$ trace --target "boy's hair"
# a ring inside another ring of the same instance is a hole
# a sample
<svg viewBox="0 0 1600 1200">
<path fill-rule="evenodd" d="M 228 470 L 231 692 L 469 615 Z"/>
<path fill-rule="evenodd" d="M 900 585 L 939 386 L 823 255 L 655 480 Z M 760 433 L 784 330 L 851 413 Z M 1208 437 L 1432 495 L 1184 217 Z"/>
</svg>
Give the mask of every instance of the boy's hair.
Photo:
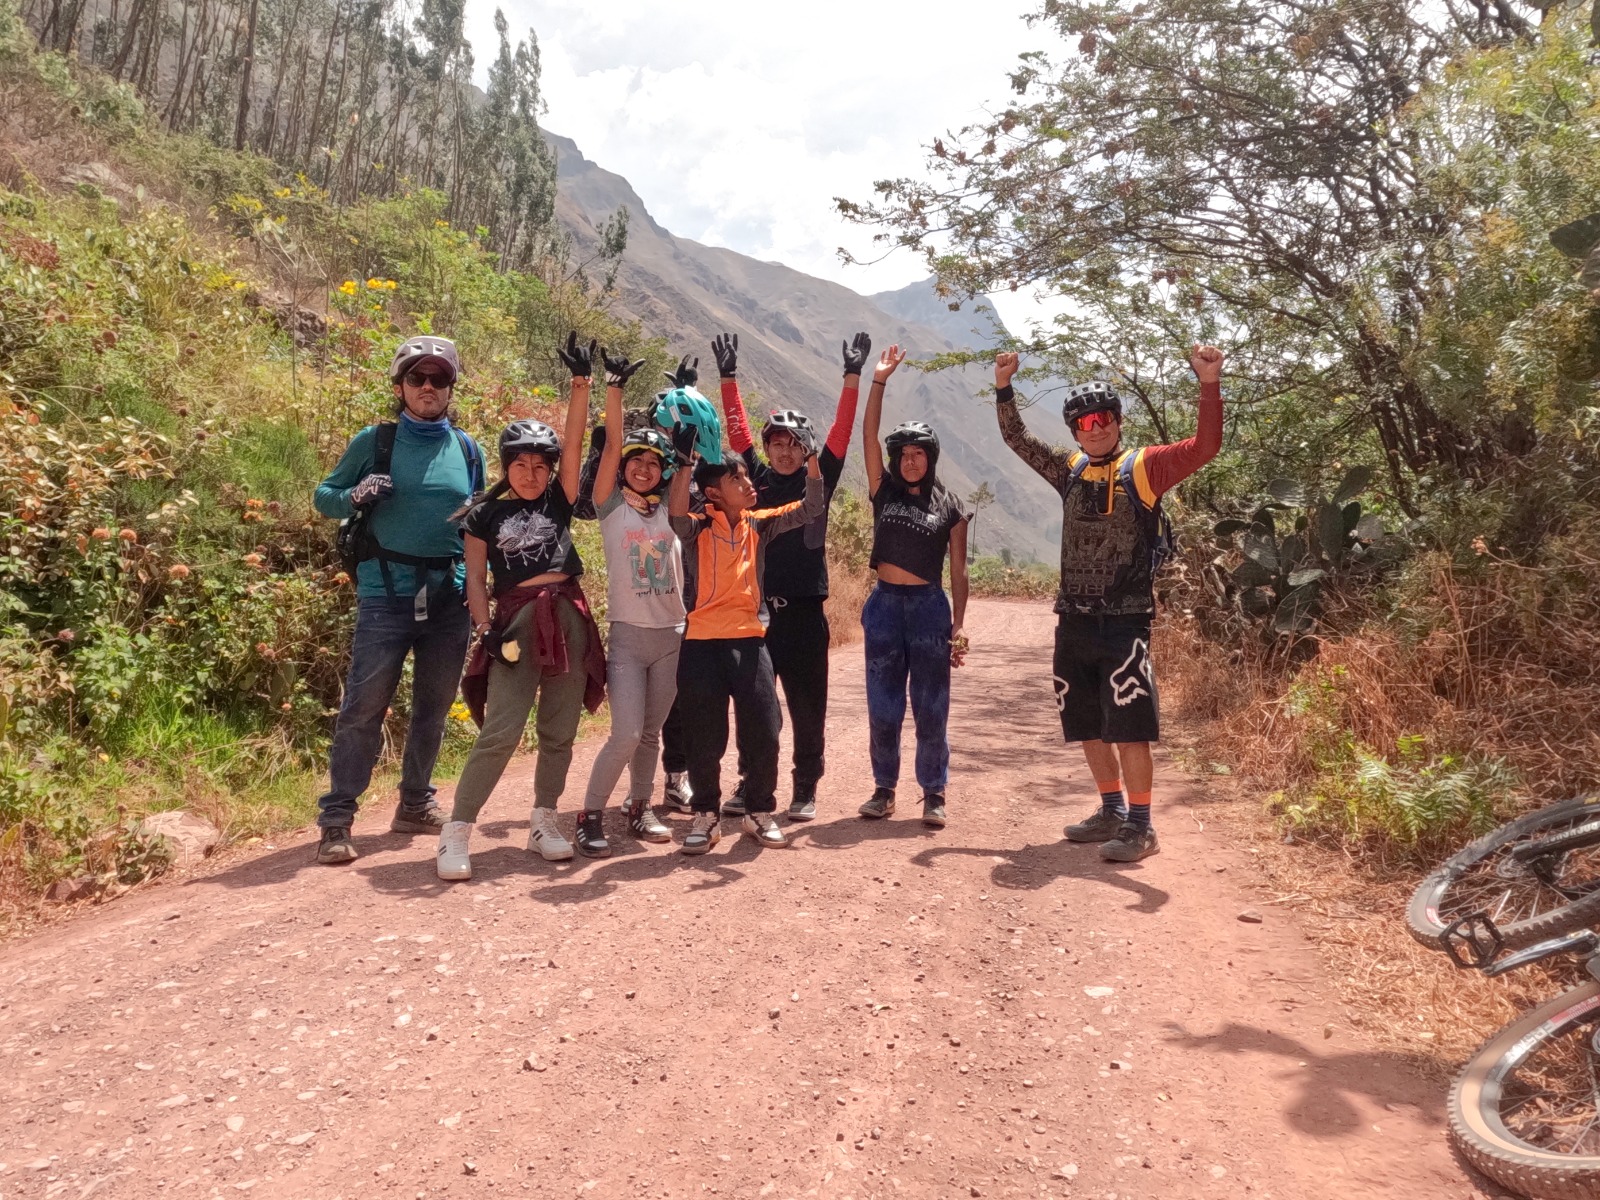
<svg viewBox="0 0 1600 1200">
<path fill-rule="evenodd" d="M 692 476 L 693 483 L 702 492 L 709 488 L 720 488 L 723 484 L 725 477 L 740 470 L 744 465 L 742 461 L 734 456 L 720 462 L 714 463 L 702 460 L 695 466 Z"/>
</svg>

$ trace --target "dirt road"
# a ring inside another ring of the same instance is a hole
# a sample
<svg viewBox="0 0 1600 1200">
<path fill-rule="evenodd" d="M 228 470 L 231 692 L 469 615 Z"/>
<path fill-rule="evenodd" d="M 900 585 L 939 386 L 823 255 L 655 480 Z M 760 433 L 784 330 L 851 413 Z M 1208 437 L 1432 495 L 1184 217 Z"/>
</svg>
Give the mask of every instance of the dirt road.
<svg viewBox="0 0 1600 1200">
<path fill-rule="evenodd" d="M 192 882 L 148 890 L 0 951 L 0 1197 L 294 1196 L 959 1196 L 1431 1198 L 1482 1195 L 1450 1158 L 1441 1126 L 1443 1088 L 1347 1032 L 1313 953 L 1286 913 L 1251 897 L 1249 857 L 1214 832 L 1203 792 L 1166 765 L 1158 782 L 1160 857 L 1117 869 L 1059 838 L 1063 821 L 1092 803 L 1093 783 L 1060 743 L 1047 665 L 1051 617 L 1043 607 L 977 603 L 968 626 L 974 653 L 955 685 L 949 828 L 924 830 L 911 803 L 884 824 L 854 816 L 869 787 L 860 647 L 835 654 L 829 766 L 817 820 L 785 851 L 759 851 L 733 833 L 697 860 L 618 836 L 621 853 L 609 861 L 547 865 L 523 850 L 532 763 L 518 763 L 484 815 L 470 884 L 442 885 L 432 871 L 433 839 L 388 834 L 386 813 L 372 805 L 355 831 L 363 857 L 347 869 L 314 866 L 310 830 Z M 573 798 L 597 746 L 587 744 L 574 762 Z M 1236 919 L 1248 905 L 1266 914 L 1260 925 Z"/>
</svg>

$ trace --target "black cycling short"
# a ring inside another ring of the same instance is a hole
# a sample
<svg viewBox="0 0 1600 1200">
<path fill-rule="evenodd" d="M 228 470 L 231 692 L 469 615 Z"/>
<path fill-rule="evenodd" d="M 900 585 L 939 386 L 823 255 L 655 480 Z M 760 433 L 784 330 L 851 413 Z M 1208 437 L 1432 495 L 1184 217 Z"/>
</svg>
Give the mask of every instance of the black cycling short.
<svg viewBox="0 0 1600 1200">
<path fill-rule="evenodd" d="M 1149 616 L 1096 616 L 1065 614 L 1058 617 L 1053 663 L 1055 695 L 1066 742 L 1097 740 L 1114 743 L 1158 742 L 1159 738 L 1158 700 L 1149 651 L 1151 620 Z"/>
</svg>

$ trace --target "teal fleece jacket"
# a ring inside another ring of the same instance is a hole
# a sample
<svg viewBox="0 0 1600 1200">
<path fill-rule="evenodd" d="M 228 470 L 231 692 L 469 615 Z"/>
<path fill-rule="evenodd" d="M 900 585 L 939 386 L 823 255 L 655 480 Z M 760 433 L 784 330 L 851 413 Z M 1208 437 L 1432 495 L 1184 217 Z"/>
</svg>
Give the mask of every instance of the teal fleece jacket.
<svg viewBox="0 0 1600 1200">
<path fill-rule="evenodd" d="M 472 498 L 472 481 L 467 458 L 455 430 L 446 424 L 431 427 L 401 417 L 390 464 L 395 493 L 375 504 L 369 527 L 379 544 L 390 550 L 418 557 L 462 556 L 465 547 L 457 525 L 448 518 Z M 354 437 L 334 469 L 315 491 L 314 506 L 325 517 L 344 520 L 355 512 L 349 497 L 356 484 L 373 470 L 377 426 L 368 426 Z M 396 597 L 409 600 L 421 589 L 424 573 L 431 588 L 449 585 L 464 590 L 465 566 L 458 562 L 453 570 L 428 571 L 393 562 L 388 566 Z M 388 598 L 380 562 L 374 559 L 360 563 L 357 580 L 358 598 Z"/>
</svg>

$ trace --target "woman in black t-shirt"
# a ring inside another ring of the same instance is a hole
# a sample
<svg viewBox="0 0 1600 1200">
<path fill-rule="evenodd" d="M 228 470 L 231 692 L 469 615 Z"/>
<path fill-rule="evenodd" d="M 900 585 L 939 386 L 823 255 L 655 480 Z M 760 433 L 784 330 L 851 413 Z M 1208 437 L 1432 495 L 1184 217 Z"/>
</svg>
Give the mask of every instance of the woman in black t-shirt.
<svg viewBox="0 0 1600 1200">
<path fill-rule="evenodd" d="M 900 767 L 900 737 L 909 693 L 916 735 L 915 775 L 922 790 L 923 824 L 940 829 L 946 824 L 945 797 L 949 760 L 947 733 L 951 668 L 962 664 L 968 643 L 962 631 L 968 591 L 966 552 L 968 516 L 957 496 L 935 480 L 940 443 L 932 428 L 919 421 L 904 421 L 886 437 L 887 468 L 878 438 L 885 383 L 906 356 L 896 345 L 879 356 L 862 424 L 868 486 L 875 517 L 871 563 L 879 578 L 863 609 L 871 758 L 876 791 L 858 810 L 863 817 L 877 819 L 893 815 Z M 950 559 L 953 608 L 941 585 L 946 553 Z"/>
<path fill-rule="evenodd" d="M 474 822 L 522 739 L 530 711 L 537 707 L 538 754 L 528 848 L 550 861 L 570 859 L 574 849 L 556 826 L 556 804 L 565 784 L 581 710 L 595 711 L 603 697 L 605 673 L 600 637 L 578 579 L 584 568 L 571 540 L 570 525 L 578 493 L 583 434 L 588 414 L 594 344 L 578 346 L 575 333 L 559 353 L 573 375 L 565 432 L 568 454 L 554 428 L 535 420 L 519 420 L 508 426 L 499 439 L 502 480 L 463 513 L 467 599 L 477 638 L 463 682 L 463 697 L 482 728 L 456 788 L 452 818 L 441 830 L 436 866 L 441 879 L 458 880 L 472 877 L 468 845 Z"/>
</svg>

